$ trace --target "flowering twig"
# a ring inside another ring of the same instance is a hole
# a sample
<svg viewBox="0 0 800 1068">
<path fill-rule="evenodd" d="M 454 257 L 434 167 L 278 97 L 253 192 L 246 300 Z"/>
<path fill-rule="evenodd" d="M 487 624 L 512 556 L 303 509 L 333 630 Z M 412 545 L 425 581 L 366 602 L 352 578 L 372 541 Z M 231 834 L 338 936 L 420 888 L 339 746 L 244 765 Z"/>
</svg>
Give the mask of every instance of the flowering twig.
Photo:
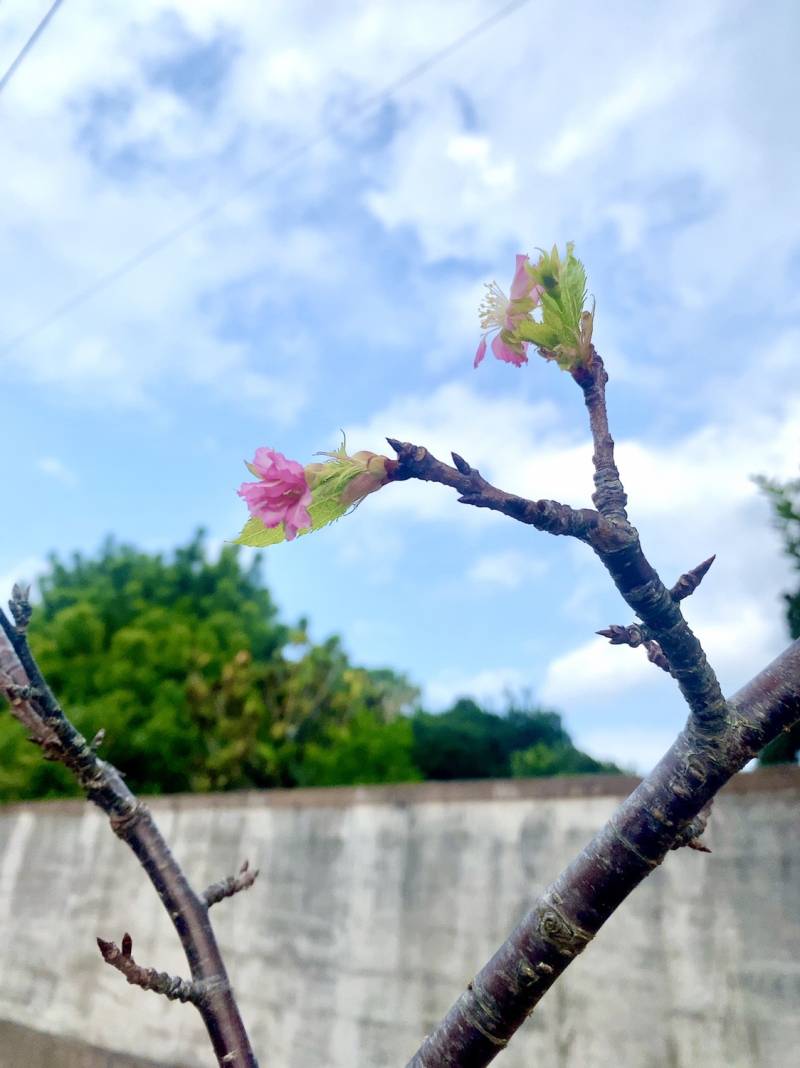
<svg viewBox="0 0 800 1068">
<path fill-rule="evenodd" d="M 535 320 L 520 306 L 502 324 L 504 343 L 520 345 L 523 357 L 528 342 L 569 372 L 583 391 L 593 442 L 595 520 L 583 524 L 581 536 L 598 556 L 625 600 L 642 622 L 625 627 L 615 625 L 599 632 L 614 644 L 645 645 L 649 659 L 674 675 L 691 711 L 686 727 L 663 759 L 573 863 L 560 876 L 474 980 L 409 1064 L 411 1068 L 478 1068 L 492 1060 L 560 974 L 584 948 L 623 899 L 661 862 L 669 849 L 685 846 L 706 851 L 699 839 L 705 828 L 713 796 L 769 739 L 800 718 L 800 640 L 727 704 L 700 644 L 682 615 L 678 602 L 696 589 L 714 558 L 685 573 L 669 591 L 641 550 L 638 533 L 627 518 L 627 499 L 614 456 L 614 443 L 609 431 L 605 392 L 608 375 L 591 341 L 593 314 L 581 311 L 585 293 L 583 270 L 568 244 L 566 260 L 561 260 L 556 248 L 527 273 L 544 286 L 542 320 Z M 414 466 L 426 453 L 421 449 L 398 458 L 408 475 L 454 484 L 448 471 Z M 526 516 L 536 503 L 516 499 L 513 508 L 498 508 L 517 519 Z M 462 492 L 462 501 L 480 503 Z"/>
<path fill-rule="evenodd" d="M 0 692 L 8 698 L 12 713 L 27 729 L 32 740 L 41 747 L 46 758 L 59 760 L 72 772 L 90 800 L 105 812 L 115 833 L 132 848 L 174 924 L 190 966 L 191 982 L 175 979 L 137 966 L 130 956 L 130 939 L 124 940 L 121 951 L 111 943 L 99 942 L 104 958 L 125 973 L 129 980 L 145 986 L 131 975 L 155 977 L 148 989 L 192 991 L 191 996 L 173 995 L 195 1004 L 203 1019 L 219 1063 L 226 1068 L 257 1068 L 257 1062 L 246 1032 L 209 919 L 208 903 L 192 889 L 157 827 L 147 807 L 132 793 L 115 767 L 99 758 L 95 749 L 102 739 L 97 736 L 89 744 L 64 714 L 31 654 L 25 629 L 32 613 L 27 591 L 16 585 L 9 603 L 14 623 L 0 609 Z"/>
<path fill-rule="evenodd" d="M 259 869 L 249 869 L 249 861 L 245 860 L 242 865 L 237 875 L 228 877 L 211 885 L 203 892 L 202 897 L 209 908 L 220 901 L 252 886 L 259 874 Z"/>
</svg>

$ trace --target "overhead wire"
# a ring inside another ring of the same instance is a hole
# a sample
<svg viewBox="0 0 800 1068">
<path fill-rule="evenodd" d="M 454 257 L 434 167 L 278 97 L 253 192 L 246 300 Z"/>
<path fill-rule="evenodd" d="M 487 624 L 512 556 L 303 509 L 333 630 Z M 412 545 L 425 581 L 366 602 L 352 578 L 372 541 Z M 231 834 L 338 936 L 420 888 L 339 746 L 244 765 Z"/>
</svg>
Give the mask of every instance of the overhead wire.
<svg viewBox="0 0 800 1068">
<path fill-rule="evenodd" d="M 24 60 L 44 31 L 63 0 L 55 0 L 37 26 L 0 79 L 0 94 L 5 89 Z"/>
<path fill-rule="evenodd" d="M 83 288 L 78 290 L 35 323 L 0 345 L 0 356 L 8 353 L 84 304 L 147 261 L 190 231 L 216 215 L 231 202 L 266 178 L 299 159 L 337 132 L 348 127 L 381 104 L 386 103 L 398 90 L 407 86 L 464 46 L 527 4 L 530 0 L 512 0 L 407 71 L 403 75 L 364 99 L 339 124 L 331 124 L 310 138 L 298 144 L 273 163 L 251 174 L 225 196 L 199 209 Z"/>
</svg>

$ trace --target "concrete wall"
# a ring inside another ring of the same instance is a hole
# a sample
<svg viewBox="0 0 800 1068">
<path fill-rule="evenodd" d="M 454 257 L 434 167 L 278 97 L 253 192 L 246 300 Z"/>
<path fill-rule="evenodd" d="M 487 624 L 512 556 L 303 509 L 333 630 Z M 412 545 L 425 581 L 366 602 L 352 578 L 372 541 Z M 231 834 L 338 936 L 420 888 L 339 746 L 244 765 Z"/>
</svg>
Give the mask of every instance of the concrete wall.
<svg viewBox="0 0 800 1068">
<path fill-rule="evenodd" d="M 285 792 L 165 799 L 152 803 L 156 818 L 192 880 L 200 886 L 233 871 L 246 856 L 263 871 L 254 889 L 214 908 L 215 922 L 245 1018 L 265 1068 L 401 1068 L 421 1039 L 543 888 L 608 817 L 631 781 L 600 778 Z M 788 1068 L 800 1048 L 800 772 L 793 769 L 739 777 L 717 802 L 707 838 L 714 854 L 675 852 L 617 913 L 496 1062 L 504 1068 L 697 1068 Z M 116 939 L 130 930 L 139 962 L 182 974 L 186 971 L 171 926 L 133 858 L 94 811 L 82 803 L 58 802 L 0 808 L 0 1018 L 17 1026 L 0 1026 L 0 1066 L 123 1068 L 146 1062 L 200 1068 L 215 1065 L 195 1010 L 131 987 L 100 961 L 94 936 Z M 56 1048 L 30 1032 L 55 1034 L 135 1057 L 119 1061 L 73 1043 Z"/>
</svg>

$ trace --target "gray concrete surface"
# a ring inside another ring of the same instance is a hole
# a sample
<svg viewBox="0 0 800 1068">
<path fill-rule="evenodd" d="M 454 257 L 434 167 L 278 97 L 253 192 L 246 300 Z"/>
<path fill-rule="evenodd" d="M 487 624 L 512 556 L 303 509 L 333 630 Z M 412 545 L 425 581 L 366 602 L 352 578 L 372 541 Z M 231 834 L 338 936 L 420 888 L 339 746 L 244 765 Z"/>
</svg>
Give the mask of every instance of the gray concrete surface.
<svg viewBox="0 0 800 1068">
<path fill-rule="evenodd" d="M 265 1068 L 401 1068 L 424 1035 L 543 888 L 610 814 L 631 781 L 601 778 L 264 793 L 156 800 L 153 813 L 191 878 L 200 886 L 234 870 L 245 856 L 263 872 L 254 889 L 214 908 L 216 926 L 246 1020 Z M 495 1063 L 507 1068 L 789 1068 L 800 1049 L 800 770 L 741 776 L 718 800 L 707 838 L 714 854 L 675 853 L 618 912 Z M 10 1021 L 0 1027 L 0 1067 L 127 1068 L 150 1061 L 174 1068 L 212 1068 L 214 1061 L 195 1011 L 129 986 L 100 960 L 94 941 L 131 932 L 138 961 L 184 974 L 181 955 L 168 920 L 134 860 L 96 812 L 79 802 L 54 802 L 0 808 L 0 1020 Z M 133 1056 L 133 1060 L 102 1060 L 104 1050 Z M 47 1045 L 47 1034 L 75 1041 Z"/>
</svg>

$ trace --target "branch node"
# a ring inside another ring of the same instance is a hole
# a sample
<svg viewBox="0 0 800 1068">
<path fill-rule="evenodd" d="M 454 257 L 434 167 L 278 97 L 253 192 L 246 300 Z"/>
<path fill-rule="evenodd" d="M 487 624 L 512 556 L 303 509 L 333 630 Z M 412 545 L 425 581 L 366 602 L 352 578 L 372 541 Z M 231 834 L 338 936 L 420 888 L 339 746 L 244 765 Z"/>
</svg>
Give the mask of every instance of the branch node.
<svg viewBox="0 0 800 1068">
<path fill-rule="evenodd" d="M 222 880 L 209 886 L 202 894 L 202 898 L 208 908 L 228 897 L 232 897 L 238 892 L 248 889 L 255 881 L 259 873 L 258 869 L 249 869 L 249 860 L 245 860 L 236 876 L 229 876 Z"/>
<path fill-rule="evenodd" d="M 146 968 L 136 963 L 132 955 L 132 937 L 126 932 L 119 947 L 112 941 L 106 941 L 98 937 L 97 944 L 104 961 L 122 973 L 129 984 L 161 994 L 169 999 L 198 1004 L 202 996 L 202 989 L 192 981 L 173 976 L 163 972 L 159 972 L 152 968 Z"/>
<path fill-rule="evenodd" d="M 105 728 L 101 727 L 96 733 L 90 742 L 89 747 L 92 752 L 96 752 L 105 739 L 106 733 Z"/>
<path fill-rule="evenodd" d="M 42 697 L 43 693 L 40 688 L 29 684 L 24 685 L 20 685 L 14 682 L 4 672 L 0 676 L 0 683 L 8 698 L 12 704 Z"/>
<path fill-rule="evenodd" d="M 710 568 L 715 559 L 716 553 L 693 569 L 681 575 L 675 584 L 670 590 L 670 594 L 674 602 L 678 602 L 692 594 L 696 590 L 703 578 Z"/>
<path fill-rule="evenodd" d="M 685 846 L 693 850 L 706 853 L 712 853 L 711 849 L 701 842 L 700 838 L 706 828 L 711 813 L 713 798 L 700 811 L 682 830 L 675 839 L 671 849 L 675 850 Z"/>
<path fill-rule="evenodd" d="M 112 829 L 117 836 L 123 839 L 127 837 L 131 829 L 148 811 L 146 806 L 140 799 L 136 799 L 117 812 L 112 813 L 108 818 Z"/>
</svg>

